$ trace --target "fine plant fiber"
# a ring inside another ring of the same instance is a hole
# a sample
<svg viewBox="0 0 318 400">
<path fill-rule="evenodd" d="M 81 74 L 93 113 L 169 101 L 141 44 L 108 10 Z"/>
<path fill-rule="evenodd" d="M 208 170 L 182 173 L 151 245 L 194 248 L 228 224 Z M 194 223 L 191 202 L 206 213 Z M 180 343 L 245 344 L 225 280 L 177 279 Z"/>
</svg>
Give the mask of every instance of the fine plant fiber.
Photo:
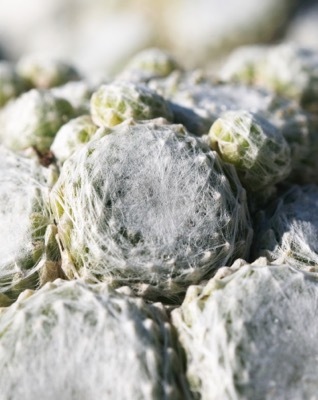
<svg viewBox="0 0 318 400">
<path fill-rule="evenodd" d="M 233 164 L 236 168 L 239 176 L 244 187 L 253 192 L 257 192 L 285 179 L 291 171 L 291 164 L 290 147 L 279 130 L 265 118 L 255 113 L 242 111 L 229 111 L 224 113 L 212 126 L 209 133 L 210 144 L 212 148 L 218 151 L 222 159 Z"/>
<path fill-rule="evenodd" d="M 101 85 L 93 94 L 91 98 L 91 116 L 93 121 L 97 126 L 101 126 L 106 128 L 114 126 L 130 118 L 137 120 L 147 120 L 161 117 L 171 121 L 173 119 L 173 115 L 168 103 L 158 94 L 143 84 L 123 81 L 113 82 L 113 83 Z"/>
<path fill-rule="evenodd" d="M 269 205 L 265 211 L 258 212 L 256 230 L 253 247 L 253 257 L 266 256 L 268 259 L 277 263 L 286 263 L 300 269 L 316 272 L 318 271 L 318 246 L 317 242 L 318 232 L 318 219 L 317 215 L 318 207 L 318 187 L 314 185 L 297 186 L 295 185 L 280 195 L 276 201 Z"/>
<path fill-rule="evenodd" d="M 183 358 L 179 357 L 180 347 L 177 342 L 176 335 L 169 322 L 162 304 L 148 305 L 140 299 L 134 298 L 125 291 L 120 293 L 108 288 L 106 284 L 88 286 L 79 281 L 67 281 L 57 280 L 53 283 L 49 283 L 34 293 L 23 293 L 17 302 L 0 315 L 0 400 L 38 399 L 53 400 L 59 399 L 72 400 L 106 400 L 110 399 L 123 400 L 137 399 L 170 400 L 186 400 L 190 398 L 184 374 Z"/>
<path fill-rule="evenodd" d="M 0 244 L 0 297 L 0 304 L 6 300 L 4 293 L 10 298 L 14 298 L 20 291 L 27 287 L 34 286 L 37 279 L 36 271 L 40 268 L 40 259 L 44 251 L 44 240 L 46 227 L 49 223 L 48 196 L 48 187 L 45 172 L 36 162 L 19 156 L 0 146 Z"/>
<path fill-rule="evenodd" d="M 298 45 L 289 43 L 284 43 L 279 45 L 267 46 L 246 46 L 234 51 L 221 71 L 221 75 L 223 79 L 243 82 L 260 86 L 272 90 L 285 97 L 296 101 L 306 109 L 310 111 L 316 112 L 317 108 L 318 94 L 317 86 L 318 78 L 318 61 L 317 52 L 313 49 L 302 47 Z"/>
<path fill-rule="evenodd" d="M 0 140 L 6 147 L 16 151 L 24 150 L 30 147 L 36 148 L 39 152 L 44 153 L 49 150 L 51 144 L 58 129 L 74 115 L 74 110 L 69 102 L 61 98 L 56 97 L 48 90 L 44 90 L 32 89 L 10 102 L 1 110 L 0 117 L 1 128 L 0 136 Z"/>
<path fill-rule="evenodd" d="M 201 400 L 284 400 L 315 399 L 318 391 L 317 377 L 318 369 L 317 361 L 318 353 L 316 344 L 318 331 L 318 282 L 316 277 L 288 266 L 270 266 L 258 265 L 256 261 L 254 265 L 244 265 L 235 272 L 222 278 L 216 276 L 204 288 L 190 287 L 182 307 L 172 312 L 172 319 L 178 331 L 180 340 L 186 351 L 187 363 L 187 376 L 193 393 Z"/>
<path fill-rule="evenodd" d="M 158 291 L 157 295 L 173 298 L 183 292 L 187 286 L 213 274 L 217 268 L 239 257 L 244 257 L 248 254 L 251 240 L 251 225 L 246 203 L 246 196 L 233 167 L 222 163 L 218 156 L 205 145 L 190 135 L 179 125 L 159 125 L 146 121 L 142 124 L 121 124 L 108 135 L 92 142 L 64 163 L 59 179 L 51 194 L 51 205 L 57 222 L 60 240 L 67 254 L 68 264 L 64 262 L 64 271 L 69 278 L 82 276 L 95 281 L 112 281 L 133 287 L 139 292 Z"/>
<path fill-rule="evenodd" d="M 223 113 L 227 111 L 243 110 L 254 112 L 265 111 L 272 107 L 277 100 L 272 94 L 260 88 L 248 86 L 243 84 L 227 83 L 221 83 L 215 82 L 203 74 L 196 71 L 189 73 L 176 72 L 167 78 L 149 81 L 149 87 L 157 91 L 165 98 L 172 102 L 175 119 L 180 119 L 180 123 L 182 123 L 195 134 L 200 135 L 207 133 L 212 123 Z M 187 127 L 193 124 L 194 131 Z"/>
</svg>

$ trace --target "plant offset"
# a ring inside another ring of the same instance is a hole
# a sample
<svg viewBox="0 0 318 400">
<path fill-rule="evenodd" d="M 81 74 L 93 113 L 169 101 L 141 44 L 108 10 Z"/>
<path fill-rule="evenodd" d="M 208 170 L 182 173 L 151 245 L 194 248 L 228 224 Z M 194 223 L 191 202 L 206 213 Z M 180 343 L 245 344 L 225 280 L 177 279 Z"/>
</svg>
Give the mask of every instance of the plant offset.
<svg viewBox="0 0 318 400">
<path fill-rule="evenodd" d="M 0 400 L 63 399 L 67 400 L 176 399 L 237 400 L 317 399 L 318 387 L 317 338 L 318 256 L 316 215 L 318 206 L 318 53 L 290 45 L 263 48 L 245 48 L 235 52 L 214 77 L 200 71 L 185 71 L 170 55 L 158 49 L 146 50 L 135 56 L 113 80 L 93 84 L 72 66 L 60 61 L 27 57 L 14 64 L 0 61 L 0 308 Z"/>
</svg>

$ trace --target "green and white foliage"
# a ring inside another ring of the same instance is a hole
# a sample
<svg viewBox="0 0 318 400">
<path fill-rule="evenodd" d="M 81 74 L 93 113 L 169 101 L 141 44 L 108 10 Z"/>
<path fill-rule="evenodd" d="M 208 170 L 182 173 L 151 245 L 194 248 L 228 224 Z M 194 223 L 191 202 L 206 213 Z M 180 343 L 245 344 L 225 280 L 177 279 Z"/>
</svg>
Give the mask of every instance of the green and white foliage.
<svg viewBox="0 0 318 400">
<path fill-rule="evenodd" d="M 51 150 L 59 163 L 62 163 L 74 153 L 77 149 L 81 147 L 90 140 L 97 130 L 97 126 L 94 124 L 89 115 L 82 115 L 82 116 L 72 119 L 64 125 L 59 129 L 51 146 Z"/>
<path fill-rule="evenodd" d="M 233 268 L 224 268 L 203 287 L 189 287 L 185 301 L 181 307 L 172 312 L 172 320 L 178 331 L 180 340 L 186 352 L 187 362 L 187 377 L 195 398 L 203 400 L 243 400 L 260 399 L 264 400 L 281 399 L 297 400 L 302 399 L 315 399 L 318 390 L 317 375 L 318 371 L 317 356 L 318 314 L 317 310 L 318 292 L 318 279 L 311 274 L 302 272 L 286 265 L 265 266 L 266 260 L 257 260 L 252 266 L 241 262 Z"/>
<path fill-rule="evenodd" d="M 19 60 L 17 64 L 17 71 L 19 75 L 27 84 L 29 88 L 48 89 L 53 87 L 62 85 L 70 81 L 78 80 L 80 77 L 76 69 L 68 63 L 60 60 L 38 55 L 26 55 Z"/>
<path fill-rule="evenodd" d="M 181 69 L 176 60 L 168 53 L 158 48 L 150 48 L 142 51 L 133 56 L 119 76 L 118 79 L 135 82 L 146 82 L 153 78 L 164 77 L 168 76 L 174 71 Z"/>
<path fill-rule="evenodd" d="M 10 100 L 17 97 L 19 95 L 26 89 L 23 80 L 19 78 L 16 72 L 14 65 L 6 61 L 1 60 L 0 63 L 0 109 Z"/>
<path fill-rule="evenodd" d="M 190 73 L 175 73 L 165 79 L 150 80 L 149 86 L 155 90 L 171 102 L 171 107 L 174 113 L 174 122 L 182 123 L 194 134 L 201 136 L 208 133 L 211 126 L 225 111 L 236 111 L 243 110 L 255 113 L 261 113 L 279 127 L 284 127 L 287 122 L 285 116 L 287 113 L 297 115 L 300 113 L 299 108 L 292 106 L 287 102 L 267 90 L 238 83 L 217 83 L 198 71 Z"/>
<path fill-rule="evenodd" d="M 317 133 L 318 125 L 318 120 L 314 115 L 303 110 L 296 102 L 280 99 L 279 104 L 265 115 L 282 133 L 289 145 L 291 151 L 292 173 L 288 179 L 296 183 L 318 183 L 318 161 L 316 154 L 318 151 L 318 137 Z"/>
<path fill-rule="evenodd" d="M 297 183 L 318 182 L 318 163 L 316 155 L 318 148 L 318 139 L 317 132 L 318 128 L 317 117 L 303 110 L 296 102 L 285 99 L 270 91 L 254 86 L 248 86 L 238 83 L 216 83 L 200 72 L 196 71 L 191 73 L 174 73 L 165 79 L 150 80 L 149 85 L 152 89 L 156 90 L 169 101 L 174 114 L 174 122 L 184 124 L 191 133 L 200 136 L 207 135 L 212 124 L 226 112 L 243 110 L 260 116 L 267 120 L 281 132 L 290 146 L 292 163 L 292 173 L 290 179 Z"/>
<path fill-rule="evenodd" d="M 106 281 L 121 285 L 129 285 L 138 293 L 148 298 L 166 297 L 175 302 L 189 285 L 212 275 L 217 268 L 238 258 L 248 256 L 252 233 L 245 193 L 232 166 L 222 163 L 217 154 L 189 134 L 179 125 L 159 125 L 149 122 L 141 124 L 122 124 L 109 131 L 107 136 L 91 142 L 64 163 L 60 177 L 51 194 L 51 203 L 62 245 L 65 250 L 63 269 L 68 278 L 83 277 L 95 282 Z"/>
<path fill-rule="evenodd" d="M 93 85 L 83 80 L 77 81 L 70 81 L 60 86 L 52 88 L 51 93 L 55 96 L 67 100 L 72 106 L 74 110 L 77 115 L 89 114 L 90 110 L 90 100 L 93 93 L 94 92 Z"/>
<path fill-rule="evenodd" d="M 215 121 L 210 130 L 209 135 L 210 147 L 217 151 L 223 160 L 234 165 L 237 170 L 241 181 L 244 187 L 250 191 L 255 192 L 260 191 L 281 181 L 288 176 L 291 171 L 291 156 L 289 146 L 280 131 L 272 124 L 260 115 L 244 111 L 228 111 Z"/>
<path fill-rule="evenodd" d="M 69 102 L 63 99 L 55 97 L 50 91 L 42 90 L 32 89 L 8 104 L 1 110 L 0 117 L 1 128 L 0 135 L 0 141 L 7 147 L 13 150 L 23 150 L 29 147 L 34 147 L 41 153 L 48 151 L 59 128 L 74 116 L 74 111 Z"/>
<path fill-rule="evenodd" d="M 221 79 L 226 82 L 229 81 L 238 82 L 236 83 L 242 82 L 251 85 L 265 86 L 259 80 L 260 70 L 264 68 L 269 50 L 269 46 L 261 45 L 246 45 L 234 49 L 227 58 L 219 73 Z"/>
<path fill-rule="evenodd" d="M 148 305 L 141 300 L 110 289 L 105 284 L 90 286 L 77 281 L 70 282 L 58 280 L 33 293 L 29 291 L 23 293 L 16 303 L 0 314 L 0 375 L 1 399 L 28 400 L 39 398 L 48 400 L 65 399 L 69 400 L 116 399 L 122 400 L 141 399 L 186 400 L 190 398 L 185 382 L 184 371 L 174 330 L 171 327 L 164 309 L 160 304 Z"/>
<path fill-rule="evenodd" d="M 293 186 L 283 194 L 272 204 L 264 211 L 260 212 L 258 217 L 253 254 L 255 258 L 259 256 L 265 256 L 270 260 L 276 263 L 284 263 L 306 271 L 318 271 L 318 246 L 317 242 L 318 232 L 318 188 L 317 185 Z"/>
<path fill-rule="evenodd" d="M 50 223 L 50 213 L 48 207 L 48 180 L 47 171 L 32 160 L 23 158 L 0 146 L 0 243 L 0 306 L 8 304 L 15 299 L 22 290 L 35 287 L 46 280 L 58 276 L 57 262 L 59 257 L 54 237 L 56 233 L 53 227 L 48 227 Z"/>
<path fill-rule="evenodd" d="M 268 88 L 288 98 L 295 100 L 305 108 L 312 111 L 317 112 L 318 108 L 318 52 L 312 49 L 299 47 L 291 44 L 279 44 L 281 45 L 262 47 L 246 47 L 236 51 L 229 58 L 220 75 L 226 79 L 231 79 L 246 82 Z"/>
<path fill-rule="evenodd" d="M 91 115 L 93 120 L 96 125 L 106 127 L 112 127 L 130 118 L 137 120 L 147 120 L 162 117 L 172 121 L 173 115 L 167 102 L 159 95 L 154 91 L 142 84 L 122 81 L 103 85 L 92 95 L 91 102 Z"/>
</svg>

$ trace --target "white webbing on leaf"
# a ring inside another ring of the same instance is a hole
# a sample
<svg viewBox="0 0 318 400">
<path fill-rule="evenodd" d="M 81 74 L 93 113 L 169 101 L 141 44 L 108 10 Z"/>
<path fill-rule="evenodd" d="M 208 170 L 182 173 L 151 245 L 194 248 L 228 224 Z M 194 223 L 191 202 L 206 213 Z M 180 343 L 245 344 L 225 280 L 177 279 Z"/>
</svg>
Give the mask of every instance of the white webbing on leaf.
<svg viewBox="0 0 318 400">
<path fill-rule="evenodd" d="M 38 165 L 35 161 L 23 158 L 0 146 L 0 261 L 0 294 L 4 293 L 14 286 L 21 286 L 18 292 L 29 285 L 28 278 L 33 276 L 38 267 L 38 261 L 43 251 L 45 230 L 46 226 L 49 222 L 49 212 L 45 205 L 48 194 L 48 189 L 44 169 Z"/>
<path fill-rule="evenodd" d="M 318 363 L 317 337 L 318 333 L 318 281 L 310 274 L 304 273 L 287 266 L 263 266 L 263 259 L 260 266 L 243 265 L 235 272 L 224 275 L 223 279 L 212 278 L 205 288 L 190 287 L 183 305 L 172 313 L 172 320 L 179 332 L 179 338 L 186 351 L 187 361 L 187 375 L 191 388 L 203 400 L 241 400 L 260 399 L 264 400 L 283 399 L 295 400 L 316 398 L 318 387 L 317 379 Z"/>
<path fill-rule="evenodd" d="M 58 280 L 31 294 L 26 293 L 13 305 L 0 315 L 0 399 L 23 400 L 43 399 L 48 400 L 64 399 L 71 400 L 129 400 L 133 399 L 184 400 L 190 398 L 185 384 L 184 369 L 176 341 L 175 332 L 171 329 L 166 313 L 161 305 L 148 305 L 141 300 L 109 289 L 105 284 L 88 286 L 78 281 L 69 282 Z"/>
<path fill-rule="evenodd" d="M 198 282 L 204 277 L 209 276 L 219 267 L 239 257 L 244 257 L 249 251 L 251 236 L 251 227 L 246 204 L 245 193 L 232 166 L 223 164 L 217 155 L 206 146 L 186 133 L 182 127 L 177 125 L 156 125 L 152 123 L 132 125 L 121 125 L 104 138 L 94 141 L 70 158 L 63 166 L 60 177 L 51 195 L 51 203 L 58 224 L 59 236 L 77 271 L 71 270 L 64 263 L 64 270 L 69 277 L 80 275 L 95 280 L 115 281 L 133 286 L 139 291 L 143 291 L 146 284 L 158 289 L 160 295 L 172 297 L 183 291 L 189 284 Z"/>
<path fill-rule="evenodd" d="M 221 71 L 221 75 L 225 78 L 257 85 L 274 91 L 288 98 L 295 100 L 307 109 L 317 110 L 318 98 L 318 52 L 313 49 L 302 47 L 288 43 L 278 44 L 280 45 L 266 46 L 247 46 L 234 51 Z"/>
<path fill-rule="evenodd" d="M 247 189 L 253 192 L 257 192 L 271 186 L 287 177 L 291 171 L 291 162 L 290 147 L 279 130 L 265 118 L 257 114 L 241 110 L 239 111 L 229 111 L 224 113 L 215 122 L 212 126 L 209 133 L 210 146 L 218 152 L 223 160 L 232 164 L 236 167 L 243 186 Z"/>
<path fill-rule="evenodd" d="M 254 244 L 254 257 L 262 256 L 266 256 L 269 260 L 281 263 L 287 263 L 302 270 L 318 271 L 318 245 L 317 241 L 318 235 L 318 187 L 314 185 L 301 186 L 293 186 L 264 211 L 259 213 Z"/>
</svg>

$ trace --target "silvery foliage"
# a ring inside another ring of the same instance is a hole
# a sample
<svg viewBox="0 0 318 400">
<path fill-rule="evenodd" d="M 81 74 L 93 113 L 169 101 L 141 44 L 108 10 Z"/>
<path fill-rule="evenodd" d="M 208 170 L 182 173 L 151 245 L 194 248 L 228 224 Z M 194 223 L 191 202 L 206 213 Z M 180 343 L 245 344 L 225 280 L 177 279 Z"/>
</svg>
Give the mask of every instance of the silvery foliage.
<svg viewBox="0 0 318 400">
<path fill-rule="evenodd" d="M 174 300 L 189 285 L 211 275 L 219 267 L 239 257 L 245 257 L 249 251 L 252 232 L 244 191 L 232 166 L 222 163 L 218 156 L 201 142 L 187 133 L 182 126 L 146 122 L 138 124 L 128 123 L 119 125 L 103 138 L 91 142 L 64 163 L 60 177 L 51 194 L 51 205 L 57 222 L 60 240 L 65 251 L 64 271 L 69 278 L 82 276 L 94 281 L 102 280 L 132 286 L 139 294 L 153 298 L 166 296 Z"/>
<path fill-rule="evenodd" d="M 76 81 L 69 81 L 66 83 L 57 87 L 52 88 L 51 93 L 55 96 L 67 100 L 72 106 L 74 110 L 76 115 L 88 114 L 90 110 L 90 99 L 92 94 L 94 90 L 94 85 L 85 80 L 80 80 Z"/>
<path fill-rule="evenodd" d="M 54 96 L 49 90 L 44 90 L 32 89 L 6 105 L 1 111 L 0 118 L 1 127 L 0 140 L 5 146 L 16 151 L 23 150 L 30 147 L 35 147 L 40 153 L 48 151 L 58 129 L 74 115 L 74 110 L 68 101 Z"/>
<path fill-rule="evenodd" d="M 265 87 L 278 93 L 288 98 L 295 100 L 307 109 L 312 110 L 317 110 L 318 100 L 318 52 L 313 49 L 302 47 L 296 45 L 283 43 L 278 45 L 268 46 L 247 46 L 237 49 L 229 57 L 221 72 L 221 76 L 227 80 L 241 81 Z"/>
<path fill-rule="evenodd" d="M 77 81 L 80 77 L 78 72 L 72 65 L 67 62 L 62 60 L 40 55 L 26 55 L 21 57 L 17 63 L 16 67 L 18 75 L 28 84 L 30 88 L 48 89 L 53 87 L 62 85 L 70 81 Z"/>
<path fill-rule="evenodd" d="M 258 260 L 252 265 L 248 265 L 244 262 L 238 262 L 230 268 L 222 268 L 212 280 L 204 287 L 189 287 L 185 301 L 181 307 L 172 312 L 172 320 L 178 331 L 180 340 L 186 351 L 187 363 L 187 377 L 195 397 L 204 400 L 215 400 L 286 399 L 295 400 L 316 398 L 318 387 L 316 376 L 318 372 L 317 358 L 318 354 L 316 342 L 318 331 L 317 313 L 318 290 L 318 279 L 311 274 L 299 271 L 287 265 L 267 266 L 265 260 Z"/>
<path fill-rule="evenodd" d="M 160 304 L 148 305 L 141 300 L 131 297 L 126 290 L 122 293 L 111 290 L 105 284 L 89 286 L 77 281 L 56 280 L 33 293 L 26 291 L 21 295 L 17 302 L 0 314 L 0 375 L 1 399 L 19 400 L 43 399 L 50 400 L 62 399 L 73 400 L 117 399 L 122 400 L 138 399 L 179 400 L 188 399 L 189 395 L 184 376 L 184 367 L 179 354 L 180 348 L 177 343 L 175 333 L 169 324 L 166 312 Z"/>
<path fill-rule="evenodd" d="M 15 65 L 9 62 L 1 60 L 0 63 L 0 109 L 10 100 L 16 97 L 20 94 L 25 90 L 25 85 L 22 79 L 18 75 L 15 69 Z"/>
<path fill-rule="evenodd" d="M 168 103 L 158 94 L 143 84 L 139 83 L 121 81 L 101 85 L 93 94 L 91 98 L 91 116 L 93 121 L 97 126 L 104 127 L 112 127 L 130 118 L 137 120 L 147 120 L 162 117 L 172 121 L 173 115 Z"/>
<path fill-rule="evenodd" d="M 281 132 L 290 146 L 292 163 L 292 172 L 289 179 L 296 183 L 308 183 L 317 181 L 318 162 L 315 155 L 318 150 L 318 141 L 316 132 L 318 128 L 317 120 L 314 115 L 303 110 L 298 103 L 281 97 L 277 94 L 255 85 L 251 86 L 241 82 L 216 82 L 199 71 L 184 73 L 176 71 L 164 79 L 154 79 L 149 82 L 149 86 L 168 100 L 174 113 L 174 122 L 184 124 L 191 133 L 200 136 L 207 135 L 212 124 L 226 112 L 244 110 L 251 113 L 256 113 L 266 119 Z M 241 79 L 241 81 L 249 83 L 249 79 Z M 246 75 L 254 73 L 247 69 Z"/>
<path fill-rule="evenodd" d="M 45 235 L 46 228 L 49 223 L 50 213 L 48 209 L 48 192 L 47 173 L 36 162 L 19 156 L 0 146 L 0 243 L 0 304 L 8 302 L 16 297 L 25 287 L 36 286 L 38 279 L 38 272 L 41 267 L 41 258 L 44 253 Z"/>
<path fill-rule="evenodd" d="M 240 110 L 242 111 L 228 111 L 221 115 L 212 126 L 209 132 L 209 136 L 210 146 L 218 152 L 223 160 L 232 164 L 236 167 L 239 176 L 242 183 L 245 188 L 253 192 L 257 192 L 285 179 L 291 173 L 291 159 L 290 148 L 281 132 L 272 124 L 268 120 L 257 114 Z"/>
<path fill-rule="evenodd" d="M 278 197 L 276 201 L 269 206 L 266 210 L 259 213 L 257 219 L 253 253 L 255 258 L 259 256 L 266 256 L 269 260 L 281 263 L 286 263 L 302 270 L 317 271 L 318 259 L 318 247 L 317 243 L 318 231 L 318 220 L 317 216 L 318 204 L 318 187 L 315 185 L 308 185 L 304 186 L 293 186 Z"/>
<path fill-rule="evenodd" d="M 130 59 L 127 64 L 117 78 L 117 79 L 122 80 L 133 82 L 146 82 L 153 78 L 160 77 L 166 77 L 172 72 L 176 70 L 181 70 L 181 68 L 178 64 L 176 60 L 168 53 L 158 48 L 149 48 L 139 52 Z"/>
</svg>

